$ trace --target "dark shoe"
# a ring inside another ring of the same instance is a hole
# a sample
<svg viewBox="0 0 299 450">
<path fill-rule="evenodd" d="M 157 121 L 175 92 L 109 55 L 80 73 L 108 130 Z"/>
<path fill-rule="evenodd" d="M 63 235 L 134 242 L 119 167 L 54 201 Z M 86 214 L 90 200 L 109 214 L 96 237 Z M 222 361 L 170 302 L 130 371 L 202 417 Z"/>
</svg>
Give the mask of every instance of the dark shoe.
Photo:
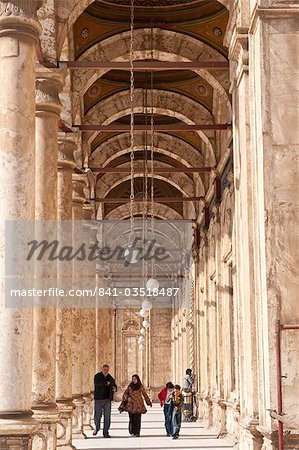
<svg viewBox="0 0 299 450">
<path fill-rule="evenodd" d="M 135 434 L 136 437 L 140 437 L 140 434 Z"/>
<path fill-rule="evenodd" d="M 167 436 L 169 436 L 167 437 L 171 436 L 168 432 L 166 435 Z"/>
<path fill-rule="evenodd" d="M 174 435 L 172 439 L 178 439 L 178 435 Z"/>
<path fill-rule="evenodd" d="M 110 437 L 109 433 L 105 434 L 102 436 L 105 438 L 110 438 L 111 436 Z"/>
<path fill-rule="evenodd" d="M 96 436 L 99 430 L 94 430 L 92 434 L 94 435 L 92 436 Z"/>
</svg>

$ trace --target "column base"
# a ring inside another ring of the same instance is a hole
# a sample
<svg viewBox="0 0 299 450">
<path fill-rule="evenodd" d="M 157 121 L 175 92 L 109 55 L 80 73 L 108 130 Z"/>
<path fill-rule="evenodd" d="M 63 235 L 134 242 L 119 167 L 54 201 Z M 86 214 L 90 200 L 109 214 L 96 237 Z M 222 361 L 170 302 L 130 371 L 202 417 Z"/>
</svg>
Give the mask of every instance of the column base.
<svg viewBox="0 0 299 450">
<path fill-rule="evenodd" d="M 72 421 L 73 411 L 75 406 L 71 399 L 57 399 L 57 406 L 59 413 L 59 420 L 57 424 L 57 448 L 60 450 L 76 450 L 72 443 Z"/>
<path fill-rule="evenodd" d="M 83 414 L 83 430 L 92 430 L 94 429 L 91 424 L 92 418 L 92 409 L 93 397 L 90 393 L 88 394 L 83 394 L 84 401 L 85 401 L 84 405 Z"/>
<path fill-rule="evenodd" d="M 202 420 L 205 426 L 209 428 L 213 426 L 213 405 L 211 397 L 209 395 L 205 395 L 207 396 L 202 397 L 202 401 L 201 405 L 202 411 Z"/>
<path fill-rule="evenodd" d="M 226 406 L 226 426 L 228 434 L 227 437 L 234 445 L 239 441 L 240 429 L 239 420 L 240 422 L 240 406 L 237 400 L 235 399 L 230 400 L 225 402 Z"/>
<path fill-rule="evenodd" d="M 15 450 L 31 450 L 31 438 L 33 434 L 39 427 L 39 423 L 32 419 L 32 411 L 22 414 L 18 414 L 0 415 L 0 448 L 1 450 L 13 448 Z"/>
<path fill-rule="evenodd" d="M 264 427 L 258 427 L 258 429 L 263 436 L 263 443 L 262 450 L 278 450 L 278 430 L 270 431 Z M 299 432 L 295 430 L 288 430 L 286 425 L 284 433 L 284 450 L 297 450 L 299 447 Z"/>
<path fill-rule="evenodd" d="M 218 435 L 219 437 L 223 437 L 227 435 L 226 420 L 226 405 L 224 401 L 224 399 L 218 398 L 213 398 L 212 401 L 212 411 L 213 409 L 212 415 L 213 423 L 212 427 Z"/>
<path fill-rule="evenodd" d="M 72 433 L 73 439 L 86 439 L 87 437 L 83 429 L 83 416 L 85 400 L 84 400 L 83 396 L 79 396 L 81 397 L 77 397 L 73 398 L 73 402 L 75 406 L 75 409 L 73 410 L 72 425 Z"/>
<path fill-rule="evenodd" d="M 261 434 L 258 430 L 258 425 L 259 423 L 257 419 L 246 417 L 240 421 L 240 427 L 239 448 L 241 449 L 245 448 L 249 450 L 262 450 L 263 438 Z"/>
<path fill-rule="evenodd" d="M 57 432 L 57 424 L 59 420 L 59 412 L 55 403 L 50 405 L 36 405 L 32 406 L 33 417 L 39 424 L 38 429 L 34 432 L 32 440 L 32 450 L 39 450 L 42 448 L 46 450 L 56 450 Z"/>
</svg>

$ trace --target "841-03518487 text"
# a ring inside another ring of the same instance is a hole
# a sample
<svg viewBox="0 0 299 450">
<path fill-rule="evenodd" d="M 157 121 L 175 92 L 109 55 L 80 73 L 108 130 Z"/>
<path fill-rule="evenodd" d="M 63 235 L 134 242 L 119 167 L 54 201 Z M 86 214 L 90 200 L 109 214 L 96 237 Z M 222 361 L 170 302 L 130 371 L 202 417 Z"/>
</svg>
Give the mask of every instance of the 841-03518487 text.
<svg viewBox="0 0 299 450">
<path fill-rule="evenodd" d="M 111 296 L 116 297 L 121 295 L 127 296 L 138 297 L 136 296 L 146 297 L 144 296 L 150 297 L 165 296 L 170 297 L 178 295 L 180 288 L 166 287 L 151 289 L 139 287 L 114 288 L 109 287 L 107 288 L 98 288 L 98 296 Z"/>
</svg>

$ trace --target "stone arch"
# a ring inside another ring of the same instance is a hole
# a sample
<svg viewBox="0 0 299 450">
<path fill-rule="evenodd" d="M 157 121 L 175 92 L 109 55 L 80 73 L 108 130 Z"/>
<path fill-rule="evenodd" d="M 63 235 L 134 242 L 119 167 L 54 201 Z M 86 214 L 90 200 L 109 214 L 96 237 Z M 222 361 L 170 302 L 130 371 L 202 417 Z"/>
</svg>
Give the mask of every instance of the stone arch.
<svg viewBox="0 0 299 450">
<path fill-rule="evenodd" d="M 152 42 L 150 29 L 134 30 L 134 60 L 141 60 L 153 58 L 162 61 L 169 61 L 184 62 L 202 60 L 226 61 L 225 57 L 212 47 L 196 38 L 175 31 L 153 28 L 153 49 L 151 49 Z M 130 32 L 121 32 L 96 44 L 87 50 L 80 56 L 79 60 L 100 61 L 98 60 L 115 61 L 127 61 L 130 57 Z M 74 72 L 73 83 L 75 92 L 79 94 L 83 95 L 96 80 L 105 74 L 108 70 L 89 69 L 87 70 L 81 69 Z M 208 82 L 214 89 L 219 91 L 228 98 L 226 93 L 228 89 L 228 75 L 223 75 L 223 71 L 202 69 L 194 71 Z"/>
<path fill-rule="evenodd" d="M 184 218 L 176 211 L 172 208 L 170 206 L 155 202 L 154 205 L 154 216 L 160 219 L 175 220 L 180 220 Z M 128 204 L 124 204 L 115 208 L 107 214 L 106 219 L 111 220 L 120 220 L 127 219 L 130 215 Z M 135 203 L 133 206 L 133 212 L 134 216 L 142 214 L 142 205 L 139 203 Z M 100 219 L 99 217 L 96 218 Z"/>
<path fill-rule="evenodd" d="M 57 16 L 60 27 L 58 34 L 57 40 L 58 58 L 59 58 L 63 44 L 71 28 L 78 18 L 84 11 L 84 10 L 94 2 L 94 0 L 63 0 L 65 1 L 56 0 L 55 8 L 57 12 Z M 234 2 L 234 0 L 218 0 L 218 2 L 222 4 L 229 10 Z"/>
<path fill-rule="evenodd" d="M 129 174 L 119 173 L 106 173 L 98 180 L 96 190 L 97 196 L 103 198 L 107 196 L 109 192 L 119 185 L 132 178 Z M 173 186 L 180 191 L 183 195 L 188 196 L 194 196 L 194 184 L 190 178 L 186 174 L 174 173 L 169 173 L 167 177 L 162 175 L 156 174 L 154 178 L 164 181 Z M 134 178 L 139 178 L 144 176 L 144 174 L 141 167 L 137 167 L 135 162 Z M 119 166 L 121 167 L 127 167 L 130 163 L 124 165 Z"/>
<path fill-rule="evenodd" d="M 154 133 L 153 142 L 155 148 L 154 151 L 170 156 L 186 167 L 199 166 L 203 164 L 203 159 L 200 151 L 177 136 L 175 136 L 160 132 L 158 133 Z M 121 155 L 130 151 L 130 133 L 124 133 L 112 137 L 108 139 L 95 148 L 91 154 L 89 161 L 90 167 L 104 167 L 109 165 L 116 158 Z M 144 147 L 144 141 L 142 133 L 135 135 L 134 140 L 135 145 L 134 149 L 137 150 Z"/>
<path fill-rule="evenodd" d="M 159 154 L 168 156 L 186 167 L 195 167 L 203 165 L 203 158 L 199 151 L 197 150 L 191 145 L 179 138 L 174 136 L 162 133 L 154 133 L 154 151 L 155 155 Z M 89 160 L 89 167 L 106 167 L 113 163 L 114 160 L 120 156 L 130 152 L 130 135 L 127 133 L 114 136 L 101 144 L 93 151 Z M 193 178 L 195 185 L 195 196 L 203 196 L 205 193 L 204 185 L 200 174 L 194 173 Z M 144 147 L 144 142 L 142 133 L 135 136 L 135 143 L 134 152 Z M 161 164 L 157 161 L 157 165 L 161 166 Z"/>
<path fill-rule="evenodd" d="M 141 60 L 153 58 L 160 61 L 182 61 L 186 62 L 200 60 L 215 60 L 226 61 L 225 57 L 211 47 L 195 38 L 174 31 L 157 29 L 153 30 L 155 40 L 154 45 L 155 49 L 151 50 L 151 29 L 144 30 L 135 30 L 134 37 L 140 41 L 135 45 L 140 47 L 145 46 L 143 50 L 134 50 L 134 60 Z M 128 61 L 130 57 L 129 50 L 130 46 L 129 44 L 130 32 L 124 32 L 113 36 L 95 45 L 86 51 L 79 59 L 82 60 L 92 60 Z M 96 80 L 108 72 L 107 70 L 87 69 L 74 70 L 72 75 L 74 96 L 74 116 L 79 120 L 80 111 L 84 111 L 83 104 L 83 95 L 92 85 Z M 206 69 L 193 70 L 211 85 L 215 91 L 223 100 L 225 107 L 222 112 L 222 121 L 227 122 L 231 121 L 231 103 L 228 95 L 229 83 L 230 85 L 228 72 L 221 70 L 216 70 L 210 71 Z"/>
<path fill-rule="evenodd" d="M 153 107 L 161 111 L 165 111 L 164 115 L 169 115 L 178 119 L 191 122 L 195 124 L 213 124 L 213 116 L 204 106 L 193 100 L 181 94 L 164 90 L 159 90 L 153 89 L 151 97 L 154 104 L 149 104 L 149 108 Z M 95 123 L 102 124 L 106 124 L 111 123 L 129 113 L 131 109 L 130 98 L 130 91 L 126 90 L 112 95 L 105 99 L 99 102 L 90 109 L 85 116 L 85 124 L 91 124 Z M 137 88 L 134 92 L 134 106 L 136 110 L 142 108 L 144 111 L 144 106 L 143 89 Z"/>
<path fill-rule="evenodd" d="M 133 318 L 129 319 L 128 319 L 123 323 L 122 327 L 122 331 L 139 331 L 140 326 L 138 322 Z"/>
<path fill-rule="evenodd" d="M 159 90 L 153 90 L 153 112 L 157 114 L 173 117 L 188 124 L 213 124 L 213 119 L 211 113 L 206 110 L 203 106 L 192 100 L 179 94 L 171 92 Z M 94 106 L 85 116 L 85 124 L 100 124 L 107 125 L 122 117 L 126 116 L 131 112 L 130 95 L 129 90 L 113 95 Z M 215 165 L 215 157 L 213 147 L 209 139 L 214 136 L 214 132 L 208 131 L 197 131 L 197 133 L 208 147 L 212 165 Z M 144 109 L 143 104 L 143 100 L 142 89 L 136 89 L 134 97 L 134 113 L 142 113 Z M 96 131 L 89 136 L 89 143 L 98 135 Z"/>
<path fill-rule="evenodd" d="M 112 224 L 108 232 L 107 228 L 107 235 L 109 232 L 109 241 L 107 242 L 112 242 L 114 246 L 114 244 L 122 246 L 123 248 L 128 244 L 128 240 L 130 233 L 130 228 L 128 227 L 124 228 L 120 230 L 120 226 L 119 221 L 114 221 L 117 223 Z M 154 248 L 161 245 L 172 248 L 177 247 L 179 240 L 174 236 L 169 233 L 169 228 L 164 230 L 160 229 L 157 230 L 157 225 L 156 227 L 155 238 L 156 242 L 153 247 Z M 143 221 L 138 219 L 135 223 L 139 224 L 140 228 L 142 228 Z M 180 234 L 180 230 L 174 230 L 179 234 Z M 137 231 L 137 228 L 134 227 L 135 231 Z M 175 255 L 171 255 L 172 259 Z"/>
</svg>

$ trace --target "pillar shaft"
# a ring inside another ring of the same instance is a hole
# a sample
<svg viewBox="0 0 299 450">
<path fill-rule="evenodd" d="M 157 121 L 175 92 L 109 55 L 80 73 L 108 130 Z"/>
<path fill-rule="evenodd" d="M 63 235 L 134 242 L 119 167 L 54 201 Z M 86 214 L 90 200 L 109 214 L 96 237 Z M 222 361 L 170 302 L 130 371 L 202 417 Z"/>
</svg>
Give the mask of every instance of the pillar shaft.
<svg viewBox="0 0 299 450">
<path fill-rule="evenodd" d="M 73 309 L 73 321 L 72 372 L 72 387 L 73 401 L 76 406 L 73 417 L 73 436 L 79 438 L 86 437 L 83 432 L 83 415 L 84 409 L 83 386 L 83 313 L 81 308 L 78 307 Z M 86 187 L 86 179 L 84 175 L 73 175 L 73 193 L 72 216 L 74 221 L 83 221 L 83 205 L 86 199 L 84 191 Z M 75 275 L 80 274 L 81 266 L 81 262 L 75 262 L 74 267 Z M 75 286 L 79 287 L 77 282 Z"/>
<path fill-rule="evenodd" d="M 69 450 L 74 448 L 72 444 L 72 418 L 74 406 L 72 398 L 72 308 L 58 307 L 56 313 L 56 400 L 60 415 L 60 419 L 57 428 L 57 444 L 60 450 Z M 58 140 L 58 181 L 57 185 L 58 191 L 58 221 L 68 221 L 60 226 L 67 227 L 71 234 L 72 206 L 72 174 L 75 164 L 73 154 L 77 145 L 61 133 Z M 64 275 L 64 267 L 58 264 L 58 286 L 60 283 L 60 276 Z M 61 237 L 63 240 L 65 235 L 63 231 Z M 65 288 L 66 281 L 64 279 L 63 286 Z M 69 240 L 69 234 L 66 238 Z M 71 244 L 69 242 L 65 245 Z"/>
<path fill-rule="evenodd" d="M 85 430 L 92 429 L 91 420 L 92 422 L 92 410 L 93 398 L 92 394 L 93 388 L 91 384 L 91 374 L 95 369 L 94 361 L 95 355 L 93 352 L 93 341 L 95 341 L 94 325 L 95 323 L 95 309 L 91 307 L 82 310 L 82 335 L 84 351 L 83 352 L 83 370 L 82 391 L 85 402 L 84 406 L 83 425 Z M 92 220 L 94 217 L 94 205 L 84 205 L 83 210 L 84 225 L 88 230 L 90 237 L 92 237 Z M 82 275 L 86 275 L 90 276 L 90 263 L 82 262 Z M 89 298 L 86 300 L 95 302 L 95 300 Z M 92 243 L 92 239 L 90 239 L 90 244 Z"/>
<path fill-rule="evenodd" d="M 15 1 L 10 3 L 0 0 L 0 128 L 0 177 L 1 181 L 0 190 L 0 381 L 0 447 L 7 449 L 12 441 L 16 450 L 29 448 L 29 437 L 35 427 L 28 418 L 31 414 L 31 371 L 32 339 L 32 312 L 31 308 L 19 309 L 5 309 L 4 271 L 5 220 L 34 220 L 34 132 L 35 110 L 35 62 L 36 56 L 35 47 L 40 30 L 36 17 L 36 2 Z M 29 272 L 23 276 L 31 276 Z M 13 420 L 9 414 L 13 414 Z"/>
<path fill-rule="evenodd" d="M 38 72 L 36 83 L 36 150 L 35 167 L 36 173 L 35 194 L 36 198 L 35 209 L 35 217 L 37 221 L 51 220 L 56 221 L 57 217 L 57 143 L 58 121 L 61 110 L 61 106 L 58 95 L 62 83 L 59 73 L 53 71 Z M 32 389 L 32 408 L 35 416 L 41 423 L 41 431 L 47 443 L 47 450 L 54 450 L 56 446 L 56 425 L 58 418 L 58 413 L 56 405 L 55 384 L 56 350 L 56 312 L 55 307 L 49 307 L 38 307 L 34 309 L 33 320 L 33 356 Z M 38 267 L 40 273 L 47 270 L 47 261 L 42 261 L 42 267 Z M 56 285 L 55 273 L 51 269 L 52 277 L 49 282 Z M 39 442 L 37 438 L 33 443 L 33 450 L 39 448 Z M 39 287 L 44 287 L 44 280 L 35 281 Z M 50 301 L 44 297 L 43 302 Z"/>
</svg>

